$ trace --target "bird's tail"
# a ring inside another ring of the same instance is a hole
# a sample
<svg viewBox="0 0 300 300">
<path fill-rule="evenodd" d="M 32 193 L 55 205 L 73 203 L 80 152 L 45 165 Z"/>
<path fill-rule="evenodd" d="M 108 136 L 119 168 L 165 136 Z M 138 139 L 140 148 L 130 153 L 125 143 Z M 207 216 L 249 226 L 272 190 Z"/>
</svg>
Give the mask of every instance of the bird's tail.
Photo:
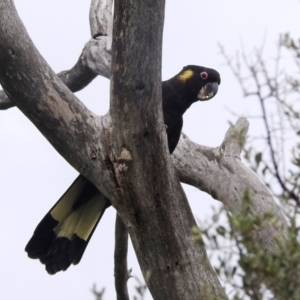
<svg viewBox="0 0 300 300">
<path fill-rule="evenodd" d="M 46 267 L 48 274 L 54 274 L 59 271 L 67 269 L 71 264 L 78 264 L 82 257 L 86 247 L 94 231 L 106 208 L 110 206 L 110 202 L 106 197 L 102 195 L 94 185 L 80 174 L 79 176 L 65 193 L 51 209 L 37 226 L 32 237 L 26 246 L 25 250 L 30 258 L 39 259 Z"/>
</svg>

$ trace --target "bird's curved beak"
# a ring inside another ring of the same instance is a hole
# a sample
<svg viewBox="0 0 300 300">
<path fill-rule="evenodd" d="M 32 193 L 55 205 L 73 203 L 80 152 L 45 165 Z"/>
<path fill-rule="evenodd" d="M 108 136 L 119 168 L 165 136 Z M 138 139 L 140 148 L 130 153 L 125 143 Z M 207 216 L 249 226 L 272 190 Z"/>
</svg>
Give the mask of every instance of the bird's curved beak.
<svg viewBox="0 0 300 300">
<path fill-rule="evenodd" d="M 218 91 L 218 83 L 216 82 L 212 82 L 214 83 L 208 83 L 203 87 L 202 87 L 197 96 L 197 98 L 201 101 L 205 101 L 210 99 L 216 95 Z"/>
</svg>

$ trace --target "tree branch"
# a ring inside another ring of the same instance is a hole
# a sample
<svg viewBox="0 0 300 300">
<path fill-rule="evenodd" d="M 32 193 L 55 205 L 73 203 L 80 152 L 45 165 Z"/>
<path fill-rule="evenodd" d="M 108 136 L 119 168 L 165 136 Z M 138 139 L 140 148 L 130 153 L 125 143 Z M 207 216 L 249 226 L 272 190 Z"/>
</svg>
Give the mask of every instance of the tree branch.
<svg viewBox="0 0 300 300">
<path fill-rule="evenodd" d="M 128 232 L 126 227 L 122 221 L 118 214 L 116 214 L 115 237 L 115 247 L 114 260 L 115 268 L 114 266 L 115 286 L 117 296 L 117 300 L 129 300 L 129 298 L 127 286 L 127 282 L 130 277 L 130 274 L 127 267 L 127 263 L 128 241 Z"/>
<path fill-rule="evenodd" d="M 90 8 L 90 20 L 91 36 L 94 38 L 100 36 L 105 36 L 112 37 L 112 8 L 113 0 L 92 0 Z"/>
<path fill-rule="evenodd" d="M 72 92 L 76 92 L 84 88 L 93 80 L 99 75 L 105 77 L 109 79 L 110 77 L 111 54 L 107 47 L 107 43 L 111 44 L 111 38 L 105 37 L 98 37 L 95 39 L 91 39 L 85 46 L 77 62 L 72 69 L 60 72 L 57 75 L 62 81 Z M 4 110 L 15 106 L 16 105 L 13 100 L 8 97 L 5 92 L 0 90 L 0 110 Z"/>
<path fill-rule="evenodd" d="M 101 119 L 88 110 L 69 90 L 54 73 L 41 56 L 28 36 L 25 29 L 18 16 L 12 1 L 6 0 L 1 2 L 0 11 L 3 16 L 0 21 L 0 33 L 1 37 L 0 54 L 0 78 L 1 84 L 9 98 L 13 100 L 21 111 L 28 117 L 63 157 L 81 173 L 88 174 L 93 150 L 98 144 L 100 132 L 97 128 Z"/>
<path fill-rule="evenodd" d="M 107 37 L 100 37 L 96 39 L 91 39 L 85 46 L 77 62 L 73 68 L 69 70 L 60 72 L 57 75 L 72 92 L 76 92 L 84 88 L 94 79 L 99 75 L 103 76 L 109 79 L 110 75 L 111 55 L 107 50 Z"/>
<path fill-rule="evenodd" d="M 278 222 L 275 225 L 270 223 L 268 227 L 261 229 L 257 229 L 254 233 L 257 240 L 264 248 L 271 252 L 276 251 L 277 247 L 277 238 L 285 238 L 286 234 L 287 223 L 280 209 L 267 189 L 258 179 L 251 170 L 243 165 L 241 161 L 240 156 L 244 143 L 249 124 L 245 118 L 239 118 L 236 124 L 229 129 L 220 147 L 212 148 L 198 145 L 193 143 L 184 133 L 172 157 L 173 162 L 176 167 L 180 181 L 189 184 L 206 192 L 216 199 L 222 201 L 228 210 L 236 215 L 240 215 L 241 211 L 243 195 L 246 190 L 250 191 L 252 196 L 252 214 L 262 216 L 266 213 L 272 213 Z"/>
<path fill-rule="evenodd" d="M 62 81 L 72 92 L 76 92 L 84 88 L 93 80 L 99 75 L 109 79 L 110 77 L 111 55 L 110 48 L 108 51 L 108 47 L 111 43 L 111 37 L 97 37 L 96 39 L 92 39 L 85 45 L 83 50 L 77 62 L 72 69 L 60 72 L 57 75 Z M 16 105 L 13 100 L 8 97 L 5 92 L 0 90 L 0 110 L 4 110 L 15 106 Z"/>
<path fill-rule="evenodd" d="M 62 81 L 72 92 L 76 92 L 84 88 L 99 75 L 109 79 L 110 78 L 111 56 L 112 26 L 112 0 L 93 0 L 91 4 L 90 13 L 90 21 L 91 31 L 93 38 L 88 42 L 86 44 L 76 64 L 69 70 L 63 71 L 57 74 Z M 16 106 L 15 102 L 6 95 L 5 92 L 0 90 L 0 110 L 4 110 Z M 97 12 L 96 11 L 100 9 L 102 10 Z"/>
</svg>

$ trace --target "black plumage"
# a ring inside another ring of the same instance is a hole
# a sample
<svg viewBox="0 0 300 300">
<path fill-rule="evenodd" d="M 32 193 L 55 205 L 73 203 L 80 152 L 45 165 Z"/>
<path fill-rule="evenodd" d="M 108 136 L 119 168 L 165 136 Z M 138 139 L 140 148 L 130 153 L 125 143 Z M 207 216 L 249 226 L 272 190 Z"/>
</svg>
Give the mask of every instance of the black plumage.
<svg viewBox="0 0 300 300">
<path fill-rule="evenodd" d="M 172 78 L 162 83 L 162 101 L 164 121 L 167 127 L 168 144 L 170 153 L 173 153 L 179 140 L 181 131 L 183 124 L 183 115 L 188 108 L 196 101 L 206 101 L 214 97 L 218 90 L 218 86 L 220 83 L 220 76 L 218 72 L 212 69 L 190 65 L 183 68 L 181 72 Z"/>
<path fill-rule="evenodd" d="M 70 265 L 79 263 L 87 245 L 94 231 L 104 212 L 111 204 L 109 200 L 101 194 L 95 186 L 80 174 L 65 193 L 49 211 L 36 228 L 32 237 L 26 246 L 25 250 L 30 258 L 39 259 L 46 267 L 48 274 L 54 274 L 59 271 L 67 269 Z M 183 115 L 193 102 L 209 100 L 217 93 L 220 82 L 220 76 L 218 72 L 212 69 L 203 67 L 190 65 L 183 68 L 181 72 L 172 78 L 162 83 L 162 101 L 164 120 L 168 138 L 168 143 L 170 154 L 174 151 L 179 140 L 181 131 L 183 124 Z"/>
</svg>

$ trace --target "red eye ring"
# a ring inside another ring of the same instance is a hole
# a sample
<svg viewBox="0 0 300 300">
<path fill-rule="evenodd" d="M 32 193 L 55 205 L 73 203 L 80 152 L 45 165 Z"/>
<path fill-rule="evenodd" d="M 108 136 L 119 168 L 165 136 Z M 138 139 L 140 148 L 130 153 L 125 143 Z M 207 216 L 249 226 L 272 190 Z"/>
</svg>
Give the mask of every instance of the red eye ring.
<svg viewBox="0 0 300 300">
<path fill-rule="evenodd" d="M 208 73 L 204 71 L 205 72 L 201 72 L 200 75 L 202 79 L 206 80 L 208 77 Z"/>
</svg>

